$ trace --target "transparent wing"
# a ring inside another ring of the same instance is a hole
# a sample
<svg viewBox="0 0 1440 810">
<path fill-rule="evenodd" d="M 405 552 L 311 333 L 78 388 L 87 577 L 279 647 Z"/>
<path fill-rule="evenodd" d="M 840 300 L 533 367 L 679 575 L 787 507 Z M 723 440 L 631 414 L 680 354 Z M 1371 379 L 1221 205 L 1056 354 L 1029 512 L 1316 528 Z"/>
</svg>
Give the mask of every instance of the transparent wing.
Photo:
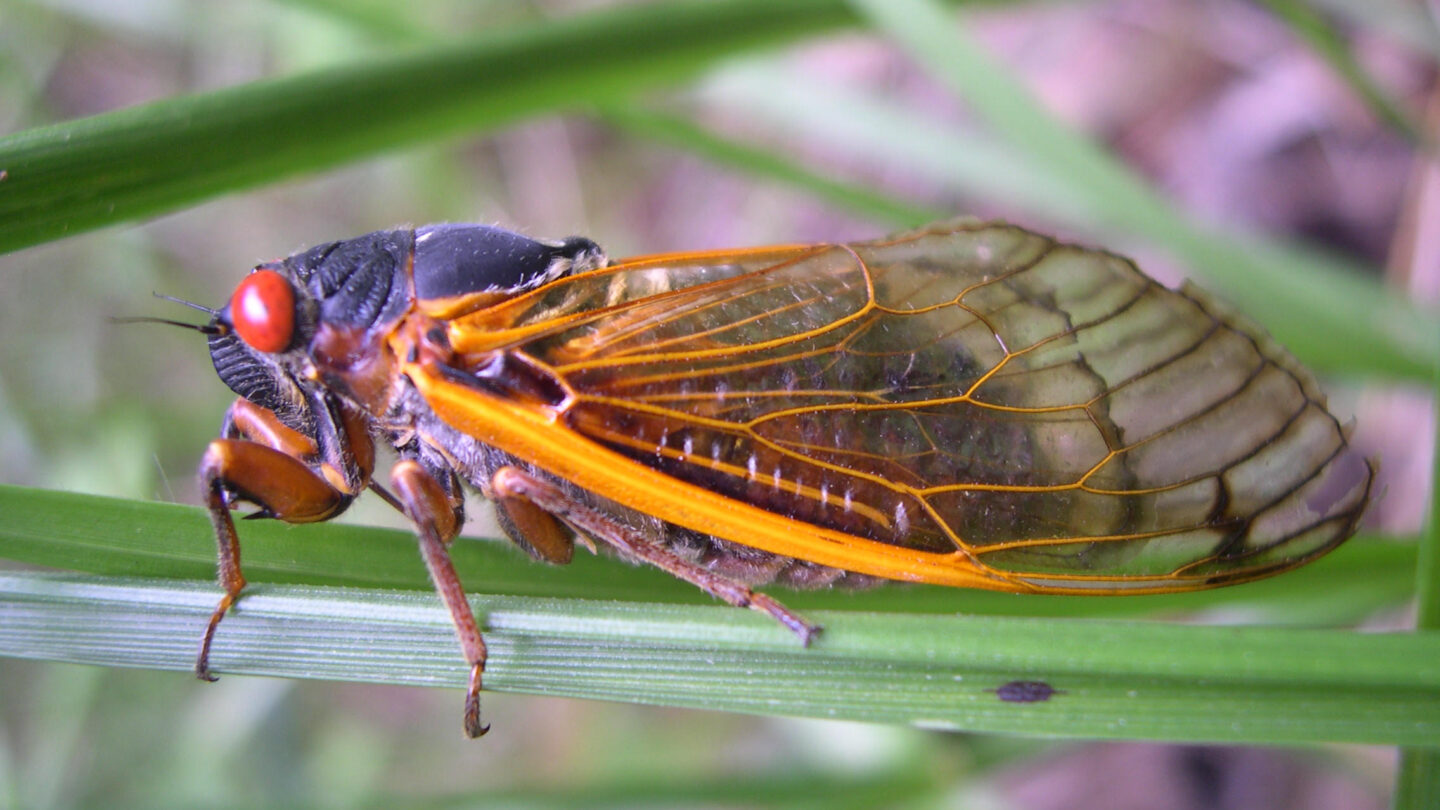
<svg viewBox="0 0 1440 810">
<path fill-rule="evenodd" d="M 556 376 L 572 395 L 562 415 L 571 430 L 666 474 L 785 516 L 879 542 L 941 553 L 962 550 L 981 565 L 1042 589 L 1111 591 L 1186 589 L 1254 578 L 1299 564 L 1332 548 L 1352 533 L 1367 500 L 1372 471 L 1327 409 L 1312 375 L 1255 325 L 1192 287 L 1168 290 L 1119 256 L 1072 246 L 1012 226 L 961 223 L 867 243 L 656 257 L 569 278 L 452 323 L 452 343 L 479 358 L 499 349 L 523 353 Z"/>
</svg>

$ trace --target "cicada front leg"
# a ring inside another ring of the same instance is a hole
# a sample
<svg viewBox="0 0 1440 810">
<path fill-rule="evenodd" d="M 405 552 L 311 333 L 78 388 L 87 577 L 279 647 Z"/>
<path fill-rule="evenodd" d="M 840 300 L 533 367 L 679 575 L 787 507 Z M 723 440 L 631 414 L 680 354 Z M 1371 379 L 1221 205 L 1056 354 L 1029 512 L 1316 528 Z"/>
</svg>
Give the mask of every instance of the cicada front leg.
<svg viewBox="0 0 1440 810">
<path fill-rule="evenodd" d="M 251 502 L 261 508 L 256 516 L 277 518 L 294 524 L 327 520 L 341 513 L 365 484 L 373 468 L 374 448 L 362 418 L 331 402 L 317 409 L 315 439 L 285 425 L 272 411 L 238 398 L 227 412 L 222 438 L 210 442 L 200 464 L 199 477 L 218 546 L 217 580 L 225 592 L 206 626 L 195 665 L 196 675 L 205 680 L 216 680 L 209 667 L 210 649 L 220 621 L 237 600 L 246 584 L 241 568 L 239 541 L 230 509 L 239 501 Z"/>
</svg>

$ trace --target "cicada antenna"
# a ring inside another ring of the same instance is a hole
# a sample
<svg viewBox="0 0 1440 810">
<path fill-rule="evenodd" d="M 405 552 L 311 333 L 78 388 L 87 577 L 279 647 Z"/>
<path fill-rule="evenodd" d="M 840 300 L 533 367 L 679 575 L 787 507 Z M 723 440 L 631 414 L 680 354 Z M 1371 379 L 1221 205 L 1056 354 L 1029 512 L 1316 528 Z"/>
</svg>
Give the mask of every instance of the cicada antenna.
<svg viewBox="0 0 1440 810">
<path fill-rule="evenodd" d="M 218 316 L 220 311 L 203 305 L 180 298 L 157 292 L 151 294 L 158 298 L 183 305 L 199 311 L 204 312 L 214 317 Z"/>
<path fill-rule="evenodd" d="M 118 324 L 147 323 L 155 323 L 173 326 L 199 332 L 208 336 L 223 334 L 225 330 L 216 324 L 196 324 L 161 318 L 144 316 L 136 316 L 134 317 L 113 317 L 109 319 L 111 323 Z"/>
<path fill-rule="evenodd" d="M 111 323 L 121 324 L 140 323 L 156 323 L 178 327 L 199 332 L 210 336 L 223 334 L 225 330 L 222 326 L 213 321 L 207 324 L 193 324 L 169 319 L 145 316 L 135 317 L 117 317 L 109 319 Z M 206 306 L 177 297 L 155 292 L 154 297 L 183 305 L 208 314 L 213 318 L 218 318 L 220 311 Z"/>
</svg>

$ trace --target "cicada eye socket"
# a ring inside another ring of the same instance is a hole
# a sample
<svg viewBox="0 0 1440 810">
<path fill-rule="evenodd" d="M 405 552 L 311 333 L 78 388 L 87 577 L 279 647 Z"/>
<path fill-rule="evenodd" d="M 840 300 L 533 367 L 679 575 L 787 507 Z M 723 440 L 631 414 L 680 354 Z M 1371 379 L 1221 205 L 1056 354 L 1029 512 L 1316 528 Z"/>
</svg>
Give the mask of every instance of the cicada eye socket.
<svg viewBox="0 0 1440 810">
<path fill-rule="evenodd" d="M 246 277 L 237 287 L 229 302 L 228 311 L 235 331 L 246 344 L 261 352 L 276 353 L 288 349 L 294 339 L 296 323 L 296 293 L 290 282 L 279 273 L 269 270 L 258 270 Z"/>
</svg>

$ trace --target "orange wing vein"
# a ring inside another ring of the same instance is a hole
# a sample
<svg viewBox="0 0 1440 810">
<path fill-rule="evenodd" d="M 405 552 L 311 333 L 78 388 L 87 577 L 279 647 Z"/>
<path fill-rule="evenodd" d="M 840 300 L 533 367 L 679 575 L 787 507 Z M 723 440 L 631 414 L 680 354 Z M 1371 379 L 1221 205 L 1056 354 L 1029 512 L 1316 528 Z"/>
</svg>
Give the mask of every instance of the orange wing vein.
<svg viewBox="0 0 1440 810">
<path fill-rule="evenodd" d="M 714 510 L 783 520 L 751 536 L 743 519 L 692 519 L 726 540 L 893 578 L 1040 591 L 1136 592 L 1182 590 L 1250 579 L 1288 568 L 1327 552 L 1351 534 L 1367 502 L 1373 469 L 1352 447 L 1311 375 L 1257 326 L 1192 286 L 1170 291 L 1117 255 L 1067 245 L 1016 227 L 979 223 L 941 226 L 879 241 L 638 259 L 566 279 L 450 321 L 450 336 L 465 365 L 502 352 L 518 353 L 559 381 L 569 398 L 526 430 L 556 432 L 555 441 L 532 446 L 505 431 L 482 428 L 472 412 L 464 429 L 583 486 L 653 514 L 666 496 L 650 485 L 670 481 L 677 499 L 711 493 Z M 604 451 L 608 471 L 579 472 L 560 455 Z M 644 502 L 604 483 L 605 475 L 651 482 Z M 434 385 L 422 391 L 445 417 L 465 405 Z M 816 540 L 786 544 L 783 525 Z"/>
</svg>

